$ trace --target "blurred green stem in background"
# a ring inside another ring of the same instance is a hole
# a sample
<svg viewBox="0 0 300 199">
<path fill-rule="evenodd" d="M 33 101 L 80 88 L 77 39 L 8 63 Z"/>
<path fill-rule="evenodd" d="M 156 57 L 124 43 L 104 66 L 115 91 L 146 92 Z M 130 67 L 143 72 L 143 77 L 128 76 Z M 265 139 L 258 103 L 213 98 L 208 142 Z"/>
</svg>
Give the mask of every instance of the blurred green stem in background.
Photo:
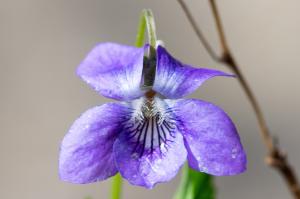
<svg viewBox="0 0 300 199">
<path fill-rule="evenodd" d="M 214 199 L 215 197 L 215 188 L 213 182 L 213 177 L 207 174 L 200 172 L 195 171 L 189 168 L 187 164 L 183 166 L 182 172 L 181 181 L 176 193 L 173 199 Z"/>
<path fill-rule="evenodd" d="M 112 179 L 111 194 L 111 199 L 121 199 L 122 189 L 122 178 L 120 174 L 119 173 L 115 175 Z"/>
</svg>

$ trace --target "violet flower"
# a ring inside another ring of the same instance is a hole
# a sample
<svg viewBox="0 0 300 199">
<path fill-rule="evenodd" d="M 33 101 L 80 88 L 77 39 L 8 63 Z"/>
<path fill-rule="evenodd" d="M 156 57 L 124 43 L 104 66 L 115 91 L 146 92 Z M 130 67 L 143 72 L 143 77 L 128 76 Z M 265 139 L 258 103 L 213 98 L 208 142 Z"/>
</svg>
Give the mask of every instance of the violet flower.
<svg viewBox="0 0 300 199">
<path fill-rule="evenodd" d="M 183 64 L 174 58 L 161 46 L 156 47 L 156 65 L 155 78 L 151 88 L 142 88 L 145 71 L 143 67 L 146 63 L 144 53 L 150 46 L 139 48 L 112 43 L 101 43 L 90 52 L 78 68 L 77 73 L 80 77 L 102 95 L 122 102 L 112 102 L 89 109 L 76 120 L 62 142 L 59 163 L 59 169 L 61 180 L 81 184 L 104 180 L 119 172 L 126 179 L 132 184 L 151 188 L 157 183 L 169 181 L 174 177 L 187 159 L 190 167 L 196 170 L 217 176 L 232 175 L 238 174 L 246 170 L 246 156 L 236 129 L 232 121 L 222 109 L 208 102 L 196 99 L 180 99 L 194 91 L 205 81 L 216 76 L 232 76 L 222 72 L 210 69 L 196 68 Z"/>
</svg>

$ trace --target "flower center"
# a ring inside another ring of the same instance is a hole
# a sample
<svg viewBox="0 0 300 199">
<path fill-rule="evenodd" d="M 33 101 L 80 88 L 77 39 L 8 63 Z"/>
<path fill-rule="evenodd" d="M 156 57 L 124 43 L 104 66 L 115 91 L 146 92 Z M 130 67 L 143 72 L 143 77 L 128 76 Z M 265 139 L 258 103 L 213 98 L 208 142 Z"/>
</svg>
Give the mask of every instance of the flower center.
<svg viewBox="0 0 300 199">
<path fill-rule="evenodd" d="M 130 141 L 133 146 L 134 153 L 141 156 L 145 153 L 150 154 L 157 152 L 162 153 L 168 149 L 169 143 L 173 142 L 177 132 L 176 121 L 171 109 L 167 107 L 167 106 L 163 100 L 157 97 L 149 98 L 142 97 L 142 98 L 135 100 L 131 102 L 132 113 L 130 118 L 126 121 L 124 126 L 124 130 Z"/>
</svg>

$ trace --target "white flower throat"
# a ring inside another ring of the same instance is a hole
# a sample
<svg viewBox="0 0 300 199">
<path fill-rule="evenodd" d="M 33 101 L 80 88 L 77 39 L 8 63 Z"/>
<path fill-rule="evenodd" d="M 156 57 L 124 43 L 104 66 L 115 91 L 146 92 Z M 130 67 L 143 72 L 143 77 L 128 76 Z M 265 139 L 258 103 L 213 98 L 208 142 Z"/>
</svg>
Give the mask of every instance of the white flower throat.
<svg viewBox="0 0 300 199">
<path fill-rule="evenodd" d="M 173 141 L 176 135 L 177 128 L 176 125 L 176 118 L 175 118 L 171 108 L 168 108 L 167 104 L 163 100 L 158 97 L 146 98 L 148 97 L 142 97 L 138 99 L 130 102 L 130 106 L 132 111 L 129 118 L 125 121 L 123 130 L 126 131 L 127 136 L 130 141 L 134 146 L 134 152 L 139 154 L 141 157 L 144 153 L 165 152 L 168 148 L 168 144 Z"/>
</svg>

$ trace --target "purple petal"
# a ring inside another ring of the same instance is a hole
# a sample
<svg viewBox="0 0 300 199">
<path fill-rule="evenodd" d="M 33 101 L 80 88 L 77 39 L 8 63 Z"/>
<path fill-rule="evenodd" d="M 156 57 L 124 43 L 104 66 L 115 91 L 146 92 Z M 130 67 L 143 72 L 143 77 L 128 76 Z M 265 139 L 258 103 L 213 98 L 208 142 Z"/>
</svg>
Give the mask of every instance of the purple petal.
<svg viewBox="0 0 300 199">
<path fill-rule="evenodd" d="M 118 170 L 117 169 L 114 162 L 113 149 L 113 144 L 119 132 L 119 123 L 121 122 L 122 118 L 127 112 L 127 108 L 120 104 L 114 103 L 110 103 L 90 109 L 84 113 L 76 120 L 63 140 L 61 145 L 59 163 L 59 167 L 60 177 L 62 180 L 74 183 L 89 183 L 105 179 L 116 174 Z"/>
<path fill-rule="evenodd" d="M 226 113 L 218 107 L 210 103 L 194 99 L 188 100 L 179 100 L 173 107 L 178 118 L 182 123 L 182 131 L 188 153 L 188 161 L 191 168 L 210 174 L 219 176 L 228 175 L 234 175 L 245 171 L 247 162 L 245 153 L 241 144 L 239 136 L 233 123 Z M 168 104 L 172 103 L 173 100 L 169 100 Z"/>
<path fill-rule="evenodd" d="M 124 134 L 117 139 L 114 145 L 114 152 L 118 169 L 122 176 L 130 182 L 131 184 L 136 185 L 143 186 L 150 189 L 153 188 L 156 183 L 165 182 L 170 180 L 176 175 L 178 171 L 184 163 L 186 159 L 187 153 L 184 144 L 183 139 L 181 134 L 177 132 L 175 138 L 167 145 L 161 147 L 161 152 L 159 148 L 157 148 L 151 153 L 146 152 L 140 157 L 139 153 L 135 152 L 135 145 L 128 140 L 128 136 L 124 135 Z"/>
<path fill-rule="evenodd" d="M 153 89 L 161 94 L 167 98 L 175 99 L 180 98 L 189 94 L 195 91 L 202 83 L 211 78 L 217 76 L 233 76 L 223 72 L 215 70 L 200 68 L 195 68 L 191 66 L 182 63 L 174 58 L 162 47 L 158 45 L 157 52 L 157 64 L 155 80 L 153 87 Z"/>
<path fill-rule="evenodd" d="M 140 85 L 142 76 L 144 50 L 147 46 L 140 48 L 129 46 L 122 45 L 114 43 L 101 43 L 95 47 L 87 56 L 80 65 L 77 70 L 77 74 L 86 82 L 90 85 L 97 91 L 101 94 L 106 97 L 115 99 L 120 100 L 128 100 L 133 99 L 139 97 L 143 94 L 140 89 Z"/>
</svg>

